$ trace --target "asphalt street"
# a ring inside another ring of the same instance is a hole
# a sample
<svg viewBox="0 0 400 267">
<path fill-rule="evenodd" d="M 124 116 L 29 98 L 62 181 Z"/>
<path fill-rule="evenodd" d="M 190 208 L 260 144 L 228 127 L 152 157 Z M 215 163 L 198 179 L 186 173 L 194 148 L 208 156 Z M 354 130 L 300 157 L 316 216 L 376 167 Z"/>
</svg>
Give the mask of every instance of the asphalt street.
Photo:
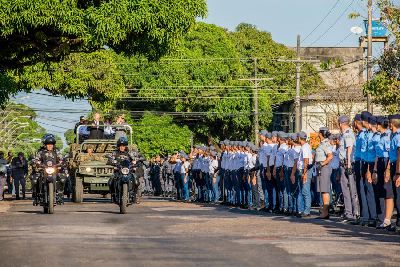
<svg viewBox="0 0 400 267">
<path fill-rule="evenodd" d="M 30 201 L 4 201 L 0 203 L 0 266 L 185 266 L 400 266 L 400 235 L 369 228 L 344 224 L 334 221 L 323 222 L 313 219 L 304 219 L 276 216 L 221 206 L 174 202 L 168 199 L 150 198 L 144 199 L 141 205 L 129 207 L 127 215 L 118 214 L 119 208 L 106 200 L 92 196 L 82 204 L 67 203 L 62 206 L 57 206 L 53 215 L 43 215 L 41 207 L 33 207 Z"/>
</svg>

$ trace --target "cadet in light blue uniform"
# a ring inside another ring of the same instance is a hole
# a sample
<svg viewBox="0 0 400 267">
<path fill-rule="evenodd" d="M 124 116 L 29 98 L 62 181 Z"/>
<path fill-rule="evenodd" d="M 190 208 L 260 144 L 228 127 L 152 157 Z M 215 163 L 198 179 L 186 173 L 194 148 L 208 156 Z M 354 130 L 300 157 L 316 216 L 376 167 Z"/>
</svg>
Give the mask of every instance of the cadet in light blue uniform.
<svg viewBox="0 0 400 267">
<path fill-rule="evenodd" d="M 356 114 L 353 123 L 354 127 L 357 132 L 354 151 L 354 175 L 356 182 L 356 186 L 359 204 L 358 210 L 361 212 L 362 208 L 362 203 L 366 202 L 365 191 L 360 189 L 364 187 L 361 173 L 362 165 L 362 143 L 363 145 L 366 138 L 366 130 L 363 125 L 361 114 Z M 364 119 L 368 120 L 368 116 L 363 115 Z M 358 213 L 357 217 L 360 215 Z"/>
<path fill-rule="evenodd" d="M 364 170 L 365 174 L 364 179 L 365 183 L 364 184 L 369 214 L 369 217 L 367 222 L 369 226 L 376 227 L 377 225 L 377 213 L 378 215 L 377 206 L 377 202 L 375 196 L 376 188 L 375 183 L 377 179 L 377 161 L 376 152 L 375 148 L 380 139 L 380 133 L 377 129 L 377 118 L 374 116 L 370 116 L 368 119 L 369 128 L 368 135 L 367 151 L 365 159 L 366 164 L 364 164 Z"/>
<path fill-rule="evenodd" d="M 397 210 L 397 215 L 398 213 L 396 224 L 398 231 L 400 228 L 400 215 L 399 217 L 400 211 L 400 114 L 390 116 L 390 125 L 392 132 L 390 150 L 389 154 L 390 164 L 390 171 L 393 182 L 394 193 L 396 201 L 395 205 Z"/>
<path fill-rule="evenodd" d="M 380 229 L 388 229 L 391 225 L 391 219 L 393 211 L 393 207 L 394 203 L 393 201 L 394 195 L 393 191 L 392 182 L 390 178 L 390 167 L 389 160 L 390 142 L 391 132 L 388 128 L 389 124 L 389 120 L 384 117 L 378 117 L 377 122 L 378 126 L 377 127 L 378 131 L 381 133 L 379 142 L 377 143 L 375 148 L 376 152 L 377 160 L 377 179 L 376 190 L 377 188 L 376 196 L 380 205 L 378 210 L 383 211 L 378 216 L 381 223 L 377 228 Z"/>
</svg>

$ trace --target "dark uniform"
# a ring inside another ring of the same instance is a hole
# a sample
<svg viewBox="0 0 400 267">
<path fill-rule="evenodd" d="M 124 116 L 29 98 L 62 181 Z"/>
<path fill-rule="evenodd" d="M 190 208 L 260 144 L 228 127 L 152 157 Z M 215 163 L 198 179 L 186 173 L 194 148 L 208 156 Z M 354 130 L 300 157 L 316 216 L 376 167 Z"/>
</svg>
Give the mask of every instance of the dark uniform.
<svg viewBox="0 0 400 267">
<path fill-rule="evenodd" d="M 22 198 L 25 199 L 25 194 L 26 176 L 28 173 L 28 167 L 27 160 L 22 156 L 24 155 L 20 155 L 17 157 L 13 158 L 11 165 L 12 174 L 13 180 L 14 178 L 14 183 L 16 194 L 16 199 L 19 200 L 20 198 L 19 192 L 20 186 L 19 188 L 20 184 L 22 188 Z"/>
<path fill-rule="evenodd" d="M 44 148 L 41 148 L 35 158 L 36 163 L 45 164 L 49 161 L 53 161 L 57 165 L 61 164 L 62 162 L 62 157 L 61 153 L 57 149 L 50 151 Z M 64 189 L 64 183 L 60 178 L 58 174 L 56 184 L 56 191 L 58 192 L 59 198 L 58 200 L 62 200 Z M 33 196 L 35 196 L 37 188 L 36 187 L 37 181 L 36 179 L 32 179 L 32 184 Z"/>
<path fill-rule="evenodd" d="M 155 197 L 161 195 L 161 191 L 162 191 L 161 187 L 162 171 L 161 167 L 162 167 L 160 162 L 154 162 L 151 166 L 150 173 L 150 177 L 152 184 Z"/>
</svg>

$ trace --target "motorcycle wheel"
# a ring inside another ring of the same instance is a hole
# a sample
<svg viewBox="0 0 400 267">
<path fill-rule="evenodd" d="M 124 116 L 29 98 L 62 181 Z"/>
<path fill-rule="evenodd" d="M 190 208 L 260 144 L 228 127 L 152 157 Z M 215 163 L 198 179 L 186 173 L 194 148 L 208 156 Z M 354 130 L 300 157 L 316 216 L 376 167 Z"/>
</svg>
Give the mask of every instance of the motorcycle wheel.
<svg viewBox="0 0 400 267">
<path fill-rule="evenodd" d="M 54 212 L 54 184 L 52 183 L 48 183 L 48 214 L 53 214 Z"/>
<path fill-rule="evenodd" d="M 128 199 L 128 184 L 123 184 L 122 187 L 122 193 L 120 203 L 120 213 L 122 214 L 126 214 L 127 205 Z"/>
</svg>

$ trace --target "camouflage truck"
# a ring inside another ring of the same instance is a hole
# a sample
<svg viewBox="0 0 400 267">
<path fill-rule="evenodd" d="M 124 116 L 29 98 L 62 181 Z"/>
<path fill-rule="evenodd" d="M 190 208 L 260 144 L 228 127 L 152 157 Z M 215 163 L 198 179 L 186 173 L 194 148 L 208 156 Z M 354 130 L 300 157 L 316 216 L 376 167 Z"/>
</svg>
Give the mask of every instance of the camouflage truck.
<svg viewBox="0 0 400 267">
<path fill-rule="evenodd" d="M 83 199 L 84 193 L 97 194 L 105 196 L 109 193 L 108 181 L 114 175 L 114 167 L 108 164 L 108 156 L 112 154 L 112 152 L 116 150 L 116 139 L 88 139 L 84 140 L 79 134 L 79 126 L 77 130 L 76 138 L 74 143 L 70 145 L 69 169 L 70 169 L 72 188 L 72 201 L 76 203 L 82 203 Z M 126 125 L 126 127 L 130 134 L 130 141 L 129 150 L 136 150 L 136 146 L 132 145 L 132 130 L 130 126 Z"/>
</svg>

